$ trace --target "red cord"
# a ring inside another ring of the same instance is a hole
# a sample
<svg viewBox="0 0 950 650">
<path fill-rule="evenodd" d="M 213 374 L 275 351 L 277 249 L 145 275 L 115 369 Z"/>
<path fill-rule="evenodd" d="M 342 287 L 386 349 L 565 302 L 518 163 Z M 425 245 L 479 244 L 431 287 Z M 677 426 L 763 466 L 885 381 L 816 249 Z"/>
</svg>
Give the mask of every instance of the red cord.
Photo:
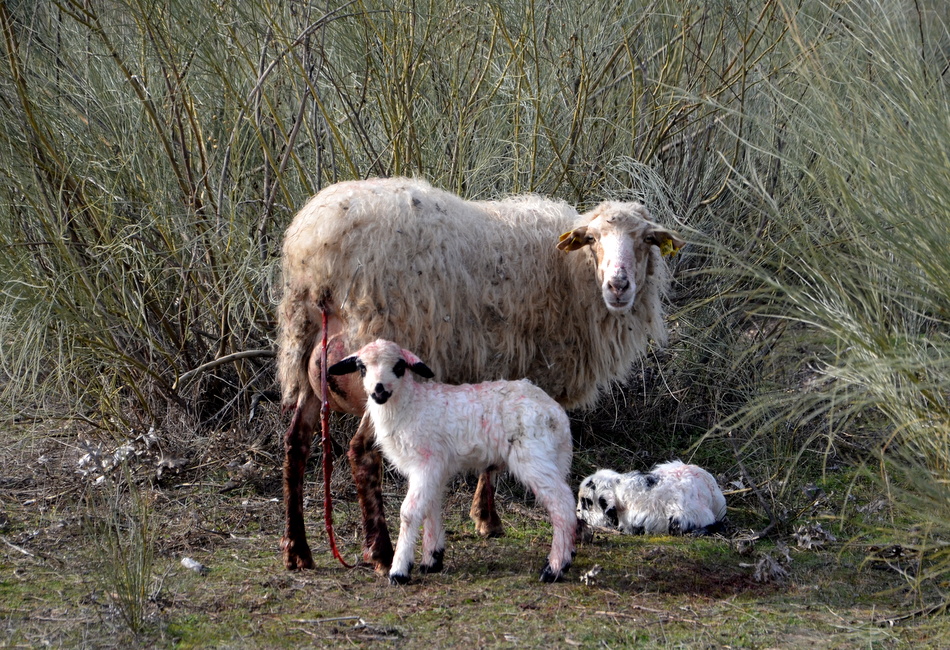
<svg viewBox="0 0 950 650">
<path fill-rule="evenodd" d="M 321 427 L 323 451 L 324 501 L 325 525 L 332 553 L 337 560 L 346 568 L 353 568 L 354 565 L 348 564 L 342 557 L 336 545 L 332 519 L 332 503 L 330 486 L 332 469 L 332 452 L 329 428 L 329 417 L 327 365 L 328 329 L 328 316 L 326 307 L 321 305 L 322 317 L 323 335 L 321 357 L 321 388 L 322 392 L 321 417 Z"/>
</svg>

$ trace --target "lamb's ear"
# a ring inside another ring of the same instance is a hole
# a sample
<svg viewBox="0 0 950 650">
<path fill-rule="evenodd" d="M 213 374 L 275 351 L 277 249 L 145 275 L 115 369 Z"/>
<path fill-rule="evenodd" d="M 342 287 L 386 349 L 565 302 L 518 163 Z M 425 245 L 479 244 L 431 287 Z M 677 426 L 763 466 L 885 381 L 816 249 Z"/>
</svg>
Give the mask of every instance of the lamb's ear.
<svg viewBox="0 0 950 650">
<path fill-rule="evenodd" d="M 578 250 L 583 247 L 590 244 L 590 240 L 587 235 L 587 226 L 582 226 L 561 235 L 558 240 L 557 249 L 567 252 Z"/>
<path fill-rule="evenodd" d="M 328 367 L 327 372 L 328 375 L 345 375 L 358 371 L 358 357 L 355 355 L 351 355 Z"/>
<path fill-rule="evenodd" d="M 427 379 L 431 379 L 435 376 L 433 371 L 423 362 L 418 357 L 408 350 L 402 349 L 402 355 L 409 369 L 419 376 Z"/>
<path fill-rule="evenodd" d="M 644 241 L 649 244 L 658 246 L 663 256 L 674 255 L 685 245 L 685 241 L 676 236 L 676 234 L 666 229 L 657 227 L 650 230 L 644 235 Z"/>
</svg>

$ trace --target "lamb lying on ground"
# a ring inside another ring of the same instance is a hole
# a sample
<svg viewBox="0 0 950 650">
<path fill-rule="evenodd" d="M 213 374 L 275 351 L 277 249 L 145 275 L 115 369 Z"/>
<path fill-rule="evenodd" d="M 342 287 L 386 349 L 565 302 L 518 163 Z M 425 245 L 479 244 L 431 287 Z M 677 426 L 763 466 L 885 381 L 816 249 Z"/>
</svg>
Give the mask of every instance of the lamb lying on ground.
<svg viewBox="0 0 950 650">
<path fill-rule="evenodd" d="M 634 472 L 623 474 L 610 470 L 602 469 L 582 480 L 578 493 L 577 517 L 588 524 L 595 526 L 618 528 L 626 534 L 706 534 L 719 530 L 726 513 L 725 499 L 715 479 L 706 471 L 695 465 L 685 464 L 677 460 L 655 466 L 649 473 Z"/>
<path fill-rule="evenodd" d="M 536 499 L 547 508 L 554 531 L 551 552 L 539 578 L 546 583 L 559 580 L 572 563 L 576 524 L 574 496 L 566 480 L 571 465 L 572 447 L 569 423 L 565 410 L 539 388 L 527 380 L 458 385 L 417 382 L 413 375 L 431 379 L 433 372 L 414 354 L 389 341 L 377 340 L 328 368 L 329 375 L 345 375 L 359 370 L 378 444 L 386 458 L 408 478 L 408 491 L 401 508 L 401 525 L 389 578 L 394 585 L 408 583 L 419 525 L 424 525 L 421 573 L 441 571 L 446 541 L 442 518 L 442 499 L 445 486 L 454 475 L 467 470 L 508 470 L 535 493 Z"/>
</svg>

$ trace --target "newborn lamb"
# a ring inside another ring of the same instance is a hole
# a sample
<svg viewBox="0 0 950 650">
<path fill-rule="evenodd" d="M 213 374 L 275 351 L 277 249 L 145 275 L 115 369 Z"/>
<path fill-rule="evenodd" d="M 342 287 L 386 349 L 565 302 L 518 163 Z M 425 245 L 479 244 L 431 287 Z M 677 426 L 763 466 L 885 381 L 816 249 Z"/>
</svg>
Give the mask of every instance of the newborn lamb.
<svg viewBox="0 0 950 650">
<path fill-rule="evenodd" d="M 367 396 L 367 413 L 372 419 L 378 444 L 386 458 L 408 478 L 408 491 L 401 508 L 401 525 L 390 575 L 391 584 L 408 583 L 419 525 L 424 526 L 421 573 L 441 571 L 446 540 L 441 513 L 444 488 L 453 476 L 467 470 L 508 470 L 535 493 L 536 498 L 548 510 L 554 531 L 551 551 L 539 579 L 550 583 L 560 579 L 570 566 L 574 551 L 576 521 L 573 494 L 566 480 L 571 465 L 572 445 L 567 414 L 550 396 L 527 380 L 486 382 L 472 385 L 453 385 L 417 381 L 413 375 L 428 379 L 435 375 L 417 356 L 389 341 L 377 340 L 328 368 L 329 375 L 345 375 L 359 370 Z"/>
<path fill-rule="evenodd" d="M 577 517 L 590 525 L 617 528 L 628 534 L 707 534 L 720 528 L 726 513 L 725 499 L 714 477 L 700 467 L 676 460 L 655 466 L 649 473 L 634 472 L 623 474 L 610 470 L 602 469 L 582 480 L 578 493 Z"/>
</svg>

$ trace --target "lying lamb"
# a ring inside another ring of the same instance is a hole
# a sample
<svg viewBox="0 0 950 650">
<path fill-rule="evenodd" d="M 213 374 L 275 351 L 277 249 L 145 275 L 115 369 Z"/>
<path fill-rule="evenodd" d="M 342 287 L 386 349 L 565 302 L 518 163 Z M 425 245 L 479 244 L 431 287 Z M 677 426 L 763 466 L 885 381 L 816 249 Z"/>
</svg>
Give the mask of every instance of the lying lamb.
<svg viewBox="0 0 950 650">
<path fill-rule="evenodd" d="M 578 493 L 577 517 L 590 525 L 617 528 L 628 534 L 707 534 L 720 528 L 726 513 L 725 499 L 715 479 L 706 471 L 695 465 L 685 464 L 677 460 L 655 466 L 649 473 L 634 472 L 623 474 L 610 470 L 602 469 L 582 480 Z"/>
<path fill-rule="evenodd" d="M 458 385 L 416 382 L 412 374 L 431 379 L 433 372 L 414 354 L 389 341 L 377 340 L 328 368 L 329 375 L 345 375 L 359 370 L 368 399 L 367 406 L 381 451 L 399 471 L 408 477 L 408 491 L 401 508 L 401 526 L 389 578 L 392 584 L 408 583 L 419 525 L 424 525 L 421 573 L 441 571 L 446 543 L 441 513 L 443 492 L 450 478 L 464 470 L 507 469 L 531 490 L 548 511 L 554 531 L 551 552 L 539 578 L 546 583 L 559 580 L 569 567 L 573 558 L 576 522 L 573 494 L 566 480 L 571 465 L 572 447 L 568 418 L 564 410 L 542 390 L 527 380 Z"/>
</svg>

